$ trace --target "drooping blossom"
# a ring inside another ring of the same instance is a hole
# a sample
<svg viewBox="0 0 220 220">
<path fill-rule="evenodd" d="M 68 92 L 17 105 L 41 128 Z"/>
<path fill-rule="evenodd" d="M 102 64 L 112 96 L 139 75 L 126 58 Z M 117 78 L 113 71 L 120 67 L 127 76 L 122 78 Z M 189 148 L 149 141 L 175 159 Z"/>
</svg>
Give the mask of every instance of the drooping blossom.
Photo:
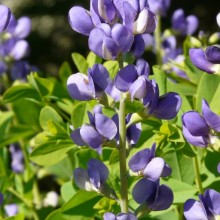
<svg viewBox="0 0 220 220">
<path fill-rule="evenodd" d="M 161 186 L 158 178 L 158 180 L 154 180 L 146 178 L 143 178 L 137 182 L 134 187 L 132 191 L 132 195 L 134 199 L 138 204 L 143 205 L 145 206 L 148 211 L 158 211 L 165 210 L 169 208 L 173 202 L 173 193 L 171 189 L 167 186 L 163 184 Z"/>
<path fill-rule="evenodd" d="M 104 219 L 105 220 L 137 220 L 137 217 L 130 213 L 120 213 L 116 215 L 110 212 L 106 212 L 108 213 L 105 213 L 103 217 Z"/>
<path fill-rule="evenodd" d="M 75 182 L 78 187 L 87 191 L 94 191 L 102 194 L 108 197 L 113 199 L 117 199 L 117 197 L 114 191 L 106 182 L 108 178 L 109 173 L 108 169 L 104 163 L 99 160 L 95 159 L 90 159 L 87 165 L 87 169 L 80 168 L 76 168 L 73 173 L 74 179 Z"/>
<path fill-rule="evenodd" d="M 217 139 L 218 139 L 217 134 L 220 130 L 220 116 L 213 112 L 210 108 L 206 100 L 202 99 L 202 115 L 195 111 L 191 111 L 184 113 L 182 117 L 183 129 L 183 134 L 187 141 L 191 144 L 200 147 L 214 146 Z"/>
<path fill-rule="evenodd" d="M 192 199 L 187 200 L 184 205 L 184 215 L 186 219 L 187 220 L 211 220 L 218 219 L 218 218 L 220 215 L 220 205 L 219 207 L 220 201 L 220 193 L 212 189 L 206 189 L 203 196 L 201 193 L 199 196 L 199 201 Z"/>
<path fill-rule="evenodd" d="M 155 153 L 156 149 L 156 145 L 154 143 L 151 149 L 147 148 L 143 150 L 140 151 L 131 157 L 128 164 L 129 168 L 134 172 L 138 173 L 138 174 L 148 178 L 148 179 L 155 180 L 159 179 L 161 177 L 166 177 L 170 175 L 172 171 L 168 164 L 167 165 L 163 158 L 159 157 L 156 157 Z"/>
<path fill-rule="evenodd" d="M 172 20 L 172 26 L 175 31 L 182 35 L 190 35 L 194 34 L 198 27 L 199 22 L 197 17 L 193 15 L 188 15 L 190 16 L 185 17 L 185 14 L 183 10 L 182 9 L 178 9 L 173 13 Z"/>
<path fill-rule="evenodd" d="M 220 161 L 217 166 L 217 170 L 220 175 Z"/>
<path fill-rule="evenodd" d="M 7 27 L 11 16 L 11 12 L 9 8 L 8 7 L 4 5 L 0 5 L 0 19 L 1 17 L 0 22 L 0 32 L 4 31 Z"/>
<path fill-rule="evenodd" d="M 220 73 L 220 48 L 218 45 L 215 45 L 207 47 L 205 51 L 203 49 L 199 48 L 191 48 L 189 51 L 190 58 L 193 64 L 198 68 L 208 73 Z"/>
<path fill-rule="evenodd" d="M 93 67 L 88 69 L 88 75 L 81 73 L 72 74 L 68 79 L 67 84 L 67 88 L 70 95 L 73 99 L 80 100 L 91 100 L 97 98 L 101 98 L 103 94 L 105 89 L 107 88 L 109 79 L 109 74 L 107 70 L 103 65 L 99 64 L 95 64 Z"/>
<path fill-rule="evenodd" d="M 88 112 L 88 116 L 89 118 L 90 124 L 86 124 L 82 125 L 82 127 L 76 129 L 71 133 L 71 137 L 76 144 L 80 146 L 84 146 L 87 145 L 89 146 L 98 152 L 101 153 L 103 144 L 106 144 L 116 136 L 117 132 L 117 127 L 114 121 L 106 116 L 100 113 L 96 113 L 92 114 L 93 113 Z"/>
<path fill-rule="evenodd" d="M 168 9 L 170 5 L 170 0 L 148 0 L 148 1 L 150 8 L 152 11 L 153 12 L 157 15 L 161 16 L 165 16 Z"/>
</svg>

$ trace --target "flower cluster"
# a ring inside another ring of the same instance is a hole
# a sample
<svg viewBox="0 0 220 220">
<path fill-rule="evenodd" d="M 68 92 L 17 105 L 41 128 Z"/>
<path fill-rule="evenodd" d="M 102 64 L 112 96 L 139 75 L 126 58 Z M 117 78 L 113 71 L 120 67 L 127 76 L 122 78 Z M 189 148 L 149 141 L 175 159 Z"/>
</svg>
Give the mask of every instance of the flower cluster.
<svg viewBox="0 0 220 220">
<path fill-rule="evenodd" d="M 3 5 L 0 5 L 1 20 L 0 29 L 1 33 L 0 34 L 1 43 L 0 41 L 0 75 L 9 72 L 11 76 L 9 76 L 12 80 L 19 79 L 25 79 L 27 74 L 32 70 L 36 70 L 36 68 L 32 66 L 26 61 L 22 59 L 28 55 L 30 50 L 28 42 L 24 39 L 30 34 L 31 28 L 31 20 L 27 17 L 22 17 L 17 20 L 7 7 Z"/>
<path fill-rule="evenodd" d="M 141 40 L 139 38 L 135 38 L 135 36 L 147 33 L 153 32 L 156 26 L 156 18 L 154 14 L 150 9 L 147 0 L 142 1 L 110 0 L 92 0 L 90 4 L 90 12 L 79 6 L 74 6 L 69 12 L 69 21 L 72 29 L 84 35 L 89 36 L 89 49 L 99 56 L 107 60 L 111 59 L 115 59 L 119 57 L 122 53 L 126 53 L 130 51 L 133 44 L 133 51 L 138 46 L 136 42 Z M 143 44 L 143 38 L 142 41 Z"/>
</svg>

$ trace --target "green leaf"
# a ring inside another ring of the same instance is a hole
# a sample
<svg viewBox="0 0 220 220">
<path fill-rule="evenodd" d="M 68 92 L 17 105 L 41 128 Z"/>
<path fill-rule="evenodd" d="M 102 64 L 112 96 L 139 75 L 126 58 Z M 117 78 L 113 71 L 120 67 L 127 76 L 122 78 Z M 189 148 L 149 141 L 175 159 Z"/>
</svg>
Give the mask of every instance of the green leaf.
<svg viewBox="0 0 220 220">
<path fill-rule="evenodd" d="M 110 60 L 103 63 L 104 67 L 105 66 L 108 71 L 111 78 L 114 79 L 114 78 L 117 73 L 119 69 L 119 65 L 117 61 L 112 61 Z"/>
<path fill-rule="evenodd" d="M 17 214 L 19 215 L 8 217 L 9 218 L 5 218 L 5 220 L 24 220 L 25 219 L 24 216 L 25 218 L 24 214 Z"/>
<path fill-rule="evenodd" d="M 44 130 L 46 131 L 50 131 L 56 129 L 56 128 L 51 127 L 55 124 L 58 125 L 63 123 L 62 117 L 51 107 L 50 106 L 46 106 L 41 110 L 40 115 L 40 119 L 39 117 L 40 124 L 43 129 Z M 52 131 L 51 133 L 53 133 Z"/>
<path fill-rule="evenodd" d="M 40 100 L 40 98 L 37 92 L 28 84 L 23 84 L 21 85 L 16 85 L 11 87 L 4 93 L 3 98 L 3 102 L 5 103 L 9 103 L 14 102 L 20 99 L 25 99 L 30 98 L 38 100 Z"/>
<path fill-rule="evenodd" d="M 63 159 L 67 156 L 67 152 L 74 148 L 74 145 L 71 140 L 67 140 L 70 138 L 68 137 L 67 136 L 66 140 L 51 140 L 49 139 L 46 143 L 42 144 L 34 149 L 31 153 L 30 155 L 30 159 L 34 162 L 39 165 L 46 166 L 50 166 L 57 163 Z"/>
<path fill-rule="evenodd" d="M 73 185 L 72 181 L 69 181 L 65 183 L 61 186 L 61 192 L 62 198 L 63 198 L 65 202 L 69 201 L 74 195 L 76 192 L 73 187 Z"/>
<path fill-rule="evenodd" d="M 190 185 L 191 185 L 194 183 L 195 179 L 195 177 L 193 165 L 193 159 L 191 158 L 187 158 L 186 155 L 185 157 L 181 151 L 173 150 L 168 153 L 164 154 L 163 157 L 166 162 L 172 169 L 171 177 L 182 182 L 184 182 Z"/>
<path fill-rule="evenodd" d="M 118 149 L 114 149 L 111 154 L 109 159 L 109 163 L 110 165 L 114 164 L 119 161 L 119 150 Z"/>
<path fill-rule="evenodd" d="M 197 189 L 191 185 L 175 179 L 169 178 L 168 180 L 164 180 L 164 179 L 161 180 L 161 184 L 165 184 L 169 186 L 172 190 L 174 194 L 174 203 L 184 203 L 187 199 L 192 198 L 194 198 L 194 196 L 197 191 Z"/>
<path fill-rule="evenodd" d="M 79 190 L 72 198 L 71 200 L 70 200 L 61 207 L 61 213 L 70 216 L 80 215 L 83 216 L 90 217 L 94 216 L 96 212 L 97 211 L 93 209 L 93 207 L 101 197 L 96 195 L 98 194 L 95 192 L 88 192 L 84 190 Z"/>
<path fill-rule="evenodd" d="M 87 62 L 90 68 L 93 67 L 94 64 L 102 63 L 102 58 L 99 57 L 91 51 L 90 53 L 89 51 L 89 53 L 86 60 L 87 60 Z"/>
<path fill-rule="evenodd" d="M 88 64 L 86 60 L 81 54 L 77 53 L 72 53 L 72 58 L 77 68 L 80 73 L 85 73 L 86 75 L 88 68 Z"/>
<path fill-rule="evenodd" d="M 52 212 L 47 216 L 46 220 L 66 220 L 68 219 L 61 214 L 61 209 L 58 209 Z"/>
<path fill-rule="evenodd" d="M 14 115 L 13 112 L 9 111 L 10 112 L 1 112 L 0 110 L 0 134 L 1 134 L 0 136 L 0 140 L 4 138 L 4 135 L 8 129 Z"/>
<path fill-rule="evenodd" d="M 211 74 L 206 74 L 208 73 L 204 74 L 199 83 L 197 92 L 196 97 L 197 97 L 196 102 L 196 109 L 200 111 L 201 111 L 202 99 L 206 99 L 210 106 L 213 111 L 218 111 L 219 113 L 220 105 L 219 99 L 220 89 L 220 77 L 219 75 Z"/>
<path fill-rule="evenodd" d="M 89 121 L 88 118 L 87 112 L 92 110 L 91 106 L 87 103 L 89 102 L 81 102 L 77 104 L 76 104 L 73 109 L 72 113 L 72 117 L 71 120 L 74 127 L 74 128 L 78 128 L 79 127 L 83 124 L 88 122 Z"/>
</svg>

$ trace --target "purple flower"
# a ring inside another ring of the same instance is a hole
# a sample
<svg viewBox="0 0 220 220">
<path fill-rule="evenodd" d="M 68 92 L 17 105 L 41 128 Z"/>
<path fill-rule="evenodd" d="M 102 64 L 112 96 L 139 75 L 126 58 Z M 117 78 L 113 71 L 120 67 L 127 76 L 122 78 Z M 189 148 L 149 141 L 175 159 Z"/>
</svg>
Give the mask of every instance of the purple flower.
<svg viewBox="0 0 220 220">
<path fill-rule="evenodd" d="M 186 112 L 182 117 L 183 127 L 183 134 L 186 139 L 190 144 L 201 147 L 207 147 L 210 143 L 213 147 L 215 145 L 216 133 L 220 132 L 220 116 L 211 111 L 209 106 L 206 100 L 202 99 L 202 111 L 203 115 L 201 115 L 197 112 L 193 111 Z"/>
<path fill-rule="evenodd" d="M 194 34 L 198 27 L 198 20 L 196 16 L 192 15 L 185 17 L 184 11 L 182 9 L 178 9 L 173 13 L 172 20 L 172 26 L 174 30 L 183 35 L 189 35 Z"/>
<path fill-rule="evenodd" d="M 104 91 L 107 87 L 108 86 L 109 74 L 107 70 L 103 65 L 99 64 L 95 64 L 91 69 L 89 67 L 88 72 L 88 76 L 82 73 L 77 73 L 72 75 L 68 78 L 67 85 L 68 91 L 70 95 L 73 99 L 80 100 L 91 100 L 97 98 L 101 98 L 104 92 Z"/>
<path fill-rule="evenodd" d="M 151 80 L 151 85 L 148 89 L 147 95 L 143 98 L 143 102 L 144 106 L 143 116 L 146 117 L 152 116 L 157 118 L 162 119 L 168 120 L 174 118 L 177 114 L 181 106 L 182 102 L 181 98 L 178 94 L 174 92 L 170 92 L 165 94 L 161 96 L 159 96 L 159 91 L 158 86 L 154 80 Z"/>
<path fill-rule="evenodd" d="M 220 47 L 217 45 L 213 45 L 215 46 L 209 46 L 204 52 L 203 49 L 197 48 L 193 48 L 189 50 L 190 59 L 195 66 L 201 70 L 202 70 L 208 73 L 219 73 L 220 71 Z"/>
<path fill-rule="evenodd" d="M 135 98 L 140 99 L 145 97 L 150 86 L 151 85 L 149 79 L 148 81 L 149 72 L 150 72 L 148 63 L 142 60 L 138 60 L 136 66 L 131 64 L 121 69 L 118 73 L 115 78 L 115 85 L 120 91 L 125 92 L 129 92 L 131 96 L 131 97 L 132 102 Z"/>
<path fill-rule="evenodd" d="M 138 174 L 148 178 L 152 180 L 156 180 L 160 178 L 161 177 L 166 177 L 170 175 L 172 171 L 170 167 L 165 162 L 162 158 L 158 157 L 155 157 L 155 154 L 156 146 L 154 143 L 151 149 L 147 149 L 149 148 L 140 151 L 131 157 L 128 164 L 130 169 L 134 172 L 137 172 Z"/>
<path fill-rule="evenodd" d="M 0 5 L 0 19 L 1 17 L 0 22 L 0 32 L 4 31 L 7 27 L 9 23 L 11 15 L 11 11 L 10 10 L 7 6 L 3 5 Z"/>
<path fill-rule="evenodd" d="M 137 143 L 140 137 L 141 133 L 141 123 L 137 123 L 137 124 L 132 125 L 127 128 L 126 134 L 126 138 L 129 145 L 130 146 L 132 147 L 133 146 Z M 118 114 L 115 114 L 112 118 L 112 119 L 115 123 L 117 126 L 117 133 L 115 137 L 115 138 L 118 144 L 119 142 L 119 119 Z M 126 117 L 126 124 L 128 124 L 132 115 L 133 114 L 128 114 Z"/>
<path fill-rule="evenodd" d="M 92 51 L 99 56 L 107 60 L 113 60 L 117 58 L 118 58 L 121 53 L 127 53 L 130 49 L 134 40 L 134 36 L 133 35 L 124 25 L 120 24 L 116 24 L 112 27 L 111 27 L 107 24 L 102 24 L 90 31 L 89 40 L 89 47 L 91 51 Z"/>
<path fill-rule="evenodd" d="M 89 146 L 100 153 L 101 153 L 102 147 L 105 144 L 110 140 L 111 140 L 116 136 L 117 132 L 117 127 L 113 120 L 102 114 L 98 113 L 94 113 L 94 116 L 92 113 L 88 112 L 88 116 L 90 121 L 90 124 L 85 124 L 80 128 L 78 128 L 72 132 L 71 137 L 76 144 L 80 146 L 88 145 Z"/>
<path fill-rule="evenodd" d="M 206 220 L 218 219 L 218 217 L 220 214 L 220 205 L 219 207 L 220 201 L 220 193 L 212 189 L 207 189 L 206 191 L 205 189 L 204 195 L 199 194 L 199 201 L 192 199 L 187 200 L 184 205 L 184 215 L 186 219 L 187 220 L 201 220 L 199 219 Z"/>
<path fill-rule="evenodd" d="M 106 183 L 109 173 L 108 169 L 104 163 L 96 159 L 90 159 L 87 165 L 87 169 L 80 168 L 76 168 L 73 173 L 74 179 L 75 182 L 78 187 L 87 191 L 94 191 L 100 193 L 109 198 L 113 199 L 117 199 L 117 197 L 113 189 Z"/>
<path fill-rule="evenodd" d="M 147 0 L 139 1 L 116 0 L 115 0 L 113 0 L 114 3 L 117 7 L 117 9 L 123 22 L 128 29 L 129 30 L 134 34 L 138 34 L 151 33 L 155 30 L 156 26 L 156 17 L 154 13 L 149 9 L 149 6 Z"/>
<path fill-rule="evenodd" d="M 126 213 L 120 213 L 116 215 L 110 212 L 106 212 L 108 213 L 105 213 L 103 217 L 104 219 L 105 220 L 137 220 L 136 216 L 132 215 L 134 214 L 128 213 L 130 214 Z"/>
<path fill-rule="evenodd" d="M 11 144 L 9 148 L 9 150 L 11 154 L 11 165 L 12 169 L 15 173 L 19 173 L 24 171 L 24 157 L 22 152 L 18 144 Z"/>
<path fill-rule="evenodd" d="M 4 209 L 5 209 L 7 216 L 11 217 L 9 216 L 15 216 L 18 212 L 18 205 L 14 203 L 6 205 L 5 205 Z"/>
<path fill-rule="evenodd" d="M 168 9 L 170 5 L 170 0 L 148 0 L 148 1 L 151 11 L 160 16 L 165 16 Z"/>
<path fill-rule="evenodd" d="M 168 186 L 164 185 L 160 185 L 159 180 L 153 180 L 145 178 L 143 178 L 137 182 L 132 191 L 132 194 L 134 199 L 137 203 L 142 205 L 144 204 L 148 210 L 153 211 L 159 211 L 168 209 L 171 205 L 173 201 L 173 193 L 171 189 Z"/>
</svg>

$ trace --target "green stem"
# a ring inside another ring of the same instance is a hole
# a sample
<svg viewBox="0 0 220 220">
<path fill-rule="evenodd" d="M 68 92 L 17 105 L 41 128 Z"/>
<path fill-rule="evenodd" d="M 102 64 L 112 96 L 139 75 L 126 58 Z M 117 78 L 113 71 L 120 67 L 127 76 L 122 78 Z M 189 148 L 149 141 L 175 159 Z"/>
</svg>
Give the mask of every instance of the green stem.
<svg viewBox="0 0 220 220">
<path fill-rule="evenodd" d="M 194 167 L 196 178 L 196 182 L 199 192 L 199 193 L 203 194 L 204 190 L 203 191 L 202 183 L 200 175 L 199 165 L 198 156 L 195 156 L 193 159 Z"/>
<path fill-rule="evenodd" d="M 161 48 L 161 20 L 160 16 L 157 16 L 157 24 L 156 29 L 154 33 L 155 44 L 157 63 L 159 65 L 163 64 L 162 63 Z"/>
<path fill-rule="evenodd" d="M 125 112 L 125 98 L 123 97 L 123 93 L 121 93 L 121 96 L 119 110 L 119 153 L 120 163 L 119 161 L 120 167 L 120 171 L 121 191 L 121 205 L 120 203 L 121 208 L 121 212 L 126 213 L 128 213 L 128 185 L 127 176 L 126 157 L 126 131 Z M 123 61 L 122 59 L 119 63 L 120 68 L 123 68 Z"/>
</svg>

